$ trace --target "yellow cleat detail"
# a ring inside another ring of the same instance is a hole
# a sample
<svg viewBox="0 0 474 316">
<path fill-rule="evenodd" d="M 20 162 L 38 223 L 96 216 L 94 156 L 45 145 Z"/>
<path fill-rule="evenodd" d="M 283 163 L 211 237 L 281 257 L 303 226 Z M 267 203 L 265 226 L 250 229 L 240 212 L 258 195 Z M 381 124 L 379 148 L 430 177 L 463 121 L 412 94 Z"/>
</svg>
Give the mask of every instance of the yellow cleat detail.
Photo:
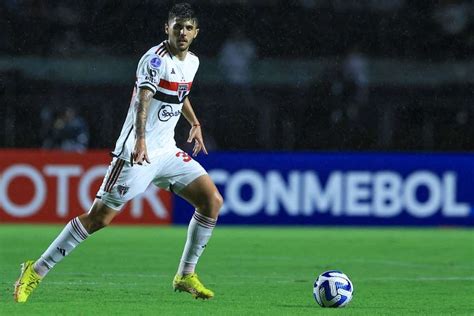
<svg viewBox="0 0 474 316">
<path fill-rule="evenodd" d="M 41 281 L 41 277 L 33 270 L 34 261 L 27 261 L 21 264 L 21 273 L 18 279 L 14 285 L 14 300 L 17 302 L 23 303 L 27 301 L 28 298 L 34 289 L 38 286 Z"/>
<path fill-rule="evenodd" d="M 196 299 L 200 298 L 205 299 L 209 299 L 214 297 L 214 293 L 210 290 L 204 287 L 204 286 L 200 281 L 196 273 L 181 276 L 177 274 L 174 278 L 173 282 L 173 286 L 174 290 L 180 292 L 184 291 L 189 293 Z"/>
</svg>

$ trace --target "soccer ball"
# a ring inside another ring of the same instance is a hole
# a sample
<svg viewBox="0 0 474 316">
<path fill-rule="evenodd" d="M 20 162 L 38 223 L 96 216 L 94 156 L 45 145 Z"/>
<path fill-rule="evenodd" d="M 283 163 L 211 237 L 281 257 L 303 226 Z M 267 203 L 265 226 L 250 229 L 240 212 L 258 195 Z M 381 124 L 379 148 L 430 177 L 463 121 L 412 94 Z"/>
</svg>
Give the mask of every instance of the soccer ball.
<svg viewBox="0 0 474 316">
<path fill-rule="evenodd" d="M 314 283 L 313 294 L 315 299 L 320 306 L 325 307 L 344 307 L 351 301 L 354 288 L 352 283 L 346 274 L 340 271 L 335 270 L 331 270 L 321 273 Z"/>
</svg>

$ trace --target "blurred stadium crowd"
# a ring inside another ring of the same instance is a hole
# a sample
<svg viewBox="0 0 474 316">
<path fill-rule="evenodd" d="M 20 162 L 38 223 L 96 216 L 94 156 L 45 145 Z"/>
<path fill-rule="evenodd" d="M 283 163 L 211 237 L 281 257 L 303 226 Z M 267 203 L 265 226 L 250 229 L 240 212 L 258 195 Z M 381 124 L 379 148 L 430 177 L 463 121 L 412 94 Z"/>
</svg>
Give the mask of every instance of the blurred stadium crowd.
<svg viewBox="0 0 474 316">
<path fill-rule="evenodd" d="M 201 32 L 192 49 L 203 61 L 190 97 L 204 126 L 205 138 L 212 149 L 320 150 L 472 150 L 474 126 L 474 5 L 472 1 L 452 0 L 426 1 L 391 0 L 369 0 L 351 1 L 337 0 L 249 1 L 216 0 L 212 1 L 191 1 L 199 13 Z M 144 51 L 166 38 L 162 30 L 171 1 L 83 1 L 5 0 L 0 3 L 0 90 L 1 114 L 0 147 L 34 147 L 76 149 L 113 147 L 127 110 L 134 78 L 133 69 L 128 78 L 106 82 L 63 80 L 39 76 L 29 69 L 54 60 L 102 60 L 121 58 L 134 66 Z M 177 132 L 183 142 L 188 129 L 181 123 Z M 65 75 L 74 78 L 75 70 L 63 69 Z M 78 146 L 70 145 L 75 138 Z"/>
</svg>

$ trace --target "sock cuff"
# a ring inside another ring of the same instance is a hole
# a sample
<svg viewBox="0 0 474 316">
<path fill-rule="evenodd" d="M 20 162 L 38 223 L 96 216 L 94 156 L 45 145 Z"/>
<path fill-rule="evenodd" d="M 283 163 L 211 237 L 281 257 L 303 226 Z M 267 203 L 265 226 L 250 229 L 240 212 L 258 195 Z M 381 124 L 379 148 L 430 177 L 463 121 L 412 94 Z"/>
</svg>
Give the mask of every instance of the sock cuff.
<svg viewBox="0 0 474 316">
<path fill-rule="evenodd" d="M 67 224 L 69 224 L 70 232 L 76 237 L 77 237 L 81 240 L 78 241 L 82 241 L 89 237 L 89 234 L 82 224 L 78 218 L 78 217 L 74 218 Z"/>
<path fill-rule="evenodd" d="M 204 227 L 207 228 L 214 228 L 216 224 L 216 219 L 211 218 L 203 215 L 195 211 L 193 215 L 193 217 L 199 225 Z"/>
</svg>

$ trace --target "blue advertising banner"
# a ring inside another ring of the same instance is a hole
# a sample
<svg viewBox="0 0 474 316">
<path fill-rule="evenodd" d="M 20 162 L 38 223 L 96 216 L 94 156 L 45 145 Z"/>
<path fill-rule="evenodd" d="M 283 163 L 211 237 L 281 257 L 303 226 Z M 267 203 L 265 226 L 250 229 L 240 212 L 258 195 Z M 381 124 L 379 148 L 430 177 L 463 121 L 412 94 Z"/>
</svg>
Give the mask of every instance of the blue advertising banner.
<svg viewBox="0 0 474 316">
<path fill-rule="evenodd" d="M 208 156 L 200 156 L 199 160 L 214 180 L 225 200 L 219 219 L 219 224 L 258 224 L 281 225 L 289 224 L 314 225 L 419 225 L 474 226 L 474 154 L 427 154 L 337 153 L 230 153 L 212 153 Z M 173 223 L 187 224 L 193 207 L 178 197 L 174 203 Z"/>
</svg>

